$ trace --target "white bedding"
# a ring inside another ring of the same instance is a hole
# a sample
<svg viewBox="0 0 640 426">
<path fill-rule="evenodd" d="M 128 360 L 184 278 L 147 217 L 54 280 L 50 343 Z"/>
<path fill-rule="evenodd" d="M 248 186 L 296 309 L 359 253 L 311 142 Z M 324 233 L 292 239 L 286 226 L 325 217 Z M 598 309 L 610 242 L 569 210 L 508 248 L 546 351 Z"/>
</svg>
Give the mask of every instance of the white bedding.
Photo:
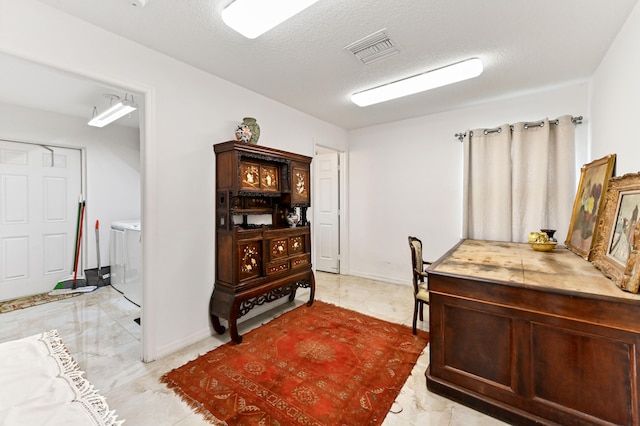
<svg viewBox="0 0 640 426">
<path fill-rule="evenodd" d="M 84 377 L 84 373 L 79 370 L 76 363 L 59 336 L 56 329 L 36 335 L 0 344 L 0 425 L 10 426 L 19 425 L 44 425 L 48 426 L 59 425 L 88 425 L 111 426 L 121 425 L 124 421 L 116 419 L 115 411 L 110 411 L 106 401 Z"/>
</svg>

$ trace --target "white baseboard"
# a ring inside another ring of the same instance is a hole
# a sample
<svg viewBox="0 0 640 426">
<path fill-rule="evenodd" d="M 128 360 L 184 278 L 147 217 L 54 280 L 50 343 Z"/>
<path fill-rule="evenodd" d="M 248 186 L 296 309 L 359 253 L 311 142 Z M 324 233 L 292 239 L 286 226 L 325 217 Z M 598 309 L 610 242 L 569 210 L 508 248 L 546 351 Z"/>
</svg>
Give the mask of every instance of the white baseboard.
<svg viewBox="0 0 640 426">
<path fill-rule="evenodd" d="M 155 360 L 157 360 L 183 349 L 189 346 L 207 338 L 212 335 L 212 329 L 206 328 L 190 335 L 174 341 L 167 345 L 157 348 Z"/>
<path fill-rule="evenodd" d="M 389 283 L 401 285 L 406 285 L 411 286 L 412 284 L 410 281 L 400 280 L 396 278 L 385 276 L 373 274 L 367 272 L 355 271 L 351 270 L 348 275 L 384 282 Z"/>
<path fill-rule="evenodd" d="M 172 342 L 170 344 L 157 348 L 155 360 L 159 359 L 178 351 L 207 338 L 213 335 L 217 335 L 210 323 L 208 328 L 199 331 Z M 288 303 L 288 295 L 277 300 L 258 306 L 252 310 L 246 315 L 239 319 L 238 324 L 270 310 L 275 309 L 280 306 Z M 310 290 L 308 289 L 299 289 L 296 293 L 296 299 L 303 300 L 308 299 Z M 228 339 L 228 321 L 221 319 L 221 324 L 227 329 L 221 338 Z"/>
</svg>

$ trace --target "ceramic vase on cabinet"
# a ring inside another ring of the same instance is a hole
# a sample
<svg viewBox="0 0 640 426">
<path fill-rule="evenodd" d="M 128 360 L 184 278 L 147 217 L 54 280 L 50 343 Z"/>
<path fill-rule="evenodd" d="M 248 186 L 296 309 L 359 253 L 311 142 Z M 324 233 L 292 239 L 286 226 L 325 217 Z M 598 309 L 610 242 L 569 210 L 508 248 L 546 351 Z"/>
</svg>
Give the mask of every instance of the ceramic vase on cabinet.
<svg viewBox="0 0 640 426">
<path fill-rule="evenodd" d="M 235 134 L 237 140 L 243 142 L 250 142 L 252 136 L 252 132 L 248 126 L 244 124 L 241 124 L 236 127 Z"/>
<path fill-rule="evenodd" d="M 297 212 L 294 211 L 289 213 L 288 214 L 286 218 L 287 222 L 289 225 L 289 227 L 296 227 L 296 225 L 298 225 L 300 221 L 300 217 L 297 213 Z"/>
<path fill-rule="evenodd" d="M 251 133 L 250 139 L 248 142 L 252 144 L 257 144 L 258 140 L 260 136 L 260 127 L 257 122 L 255 118 L 251 117 L 244 117 L 242 124 L 248 127 Z"/>
</svg>

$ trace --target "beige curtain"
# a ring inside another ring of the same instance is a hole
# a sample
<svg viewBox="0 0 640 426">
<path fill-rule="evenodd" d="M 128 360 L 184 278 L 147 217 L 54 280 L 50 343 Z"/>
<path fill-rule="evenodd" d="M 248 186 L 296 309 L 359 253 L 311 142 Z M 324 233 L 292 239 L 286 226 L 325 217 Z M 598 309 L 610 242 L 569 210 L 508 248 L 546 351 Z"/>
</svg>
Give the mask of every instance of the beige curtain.
<svg viewBox="0 0 640 426">
<path fill-rule="evenodd" d="M 527 123 L 523 122 L 492 129 L 476 129 L 468 131 L 463 141 L 465 146 L 465 175 L 463 237 L 467 238 L 503 241 L 526 242 L 529 232 L 546 228 L 557 229 L 556 238 L 562 242 L 567 234 L 575 192 L 575 127 L 571 116 L 564 116 L 550 122 L 548 119 Z"/>
</svg>

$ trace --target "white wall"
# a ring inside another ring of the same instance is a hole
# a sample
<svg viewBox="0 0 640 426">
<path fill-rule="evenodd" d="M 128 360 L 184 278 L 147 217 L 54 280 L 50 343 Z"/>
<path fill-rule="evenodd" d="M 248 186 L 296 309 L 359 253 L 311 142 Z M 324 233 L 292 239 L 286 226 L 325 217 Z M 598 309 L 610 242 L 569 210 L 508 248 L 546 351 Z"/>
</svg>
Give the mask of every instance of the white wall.
<svg viewBox="0 0 640 426">
<path fill-rule="evenodd" d="M 86 157 L 86 215 L 85 228 L 91 231 L 84 233 L 83 243 L 84 269 L 97 267 L 97 261 L 95 237 L 95 221 L 100 220 L 100 244 L 101 266 L 110 265 L 109 252 L 109 231 L 111 221 L 126 219 L 135 219 L 140 217 L 140 150 L 138 129 L 115 125 L 111 125 L 101 129 L 87 126 L 86 121 L 64 115 L 0 103 L 0 138 L 16 141 L 83 149 Z"/>
<path fill-rule="evenodd" d="M 307 155 L 313 155 L 313 139 L 322 140 L 325 145 L 345 151 L 347 136 L 345 131 L 112 34 L 33 0 L 0 0 L 0 51 L 101 81 L 131 91 L 144 93 L 146 110 L 141 147 L 142 169 L 142 204 L 144 265 L 143 334 L 144 358 L 150 360 L 180 349 L 211 334 L 207 305 L 214 283 L 214 185 L 215 167 L 212 144 L 233 138 L 234 126 L 245 116 L 256 117 L 262 129 L 260 144 Z"/>
<path fill-rule="evenodd" d="M 423 240 L 425 259 L 435 260 L 460 240 L 462 221 L 462 177 L 463 155 L 462 144 L 454 137 L 455 133 L 475 128 L 490 128 L 507 123 L 538 120 L 546 117 L 553 119 L 562 115 L 584 116 L 588 123 L 588 84 L 582 83 L 439 114 L 351 131 L 349 154 L 349 202 L 350 274 L 392 282 L 411 284 L 410 258 L 407 237 L 413 235 Z M 587 129 L 584 123 L 576 127 L 576 142 L 581 146 L 579 164 L 583 164 L 587 142 Z"/>
<path fill-rule="evenodd" d="M 640 69 L 640 3 L 638 3 L 630 15 L 602 61 L 591 82 L 591 134 L 590 138 L 592 149 L 593 159 L 612 153 L 617 154 L 617 175 L 640 172 L 640 133 L 636 127 L 640 118 L 640 109 L 638 105 L 640 97 L 640 80 L 638 76 Z"/>
</svg>

